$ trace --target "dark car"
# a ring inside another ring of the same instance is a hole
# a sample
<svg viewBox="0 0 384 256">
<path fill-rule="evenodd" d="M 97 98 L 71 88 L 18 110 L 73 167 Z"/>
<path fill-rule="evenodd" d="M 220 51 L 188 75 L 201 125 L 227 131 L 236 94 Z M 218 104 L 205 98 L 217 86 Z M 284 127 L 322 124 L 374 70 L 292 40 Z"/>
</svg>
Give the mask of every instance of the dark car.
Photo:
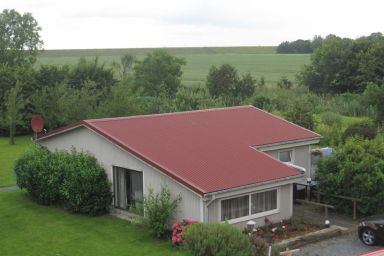
<svg viewBox="0 0 384 256">
<path fill-rule="evenodd" d="M 384 242 L 384 215 L 375 215 L 377 216 L 373 216 L 362 219 L 359 224 L 358 230 L 358 234 L 361 241 L 366 245 L 373 245 Z"/>
</svg>

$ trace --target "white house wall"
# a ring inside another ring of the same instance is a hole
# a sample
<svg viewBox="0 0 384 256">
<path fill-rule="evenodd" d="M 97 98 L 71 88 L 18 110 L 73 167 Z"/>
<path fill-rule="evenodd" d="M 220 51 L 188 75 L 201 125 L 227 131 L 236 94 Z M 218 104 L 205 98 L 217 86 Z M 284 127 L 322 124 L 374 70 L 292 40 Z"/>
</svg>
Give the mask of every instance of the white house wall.
<svg viewBox="0 0 384 256">
<path fill-rule="evenodd" d="M 113 175 L 112 166 L 118 166 L 143 172 L 144 194 L 147 194 L 151 187 L 155 191 L 159 191 L 162 185 L 167 185 L 171 192 L 175 196 L 181 194 L 182 200 L 177 210 L 177 214 L 176 218 L 181 219 L 185 218 L 199 221 L 202 220 L 201 203 L 201 197 L 179 183 L 175 181 L 141 160 L 119 147 L 100 135 L 85 127 L 81 127 L 67 132 L 43 139 L 38 143 L 51 151 L 60 150 L 69 150 L 74 147 L 77 151 L 84 151 L 96 157 L 105 170 L 110 181 L 113 183 Z"/>
<path fill-rule="evenodd" d="M 268 189 L 277 188 L 279 192 L 278 191 L 279 201 L 279 212 L 274 214 L 268 215 L 267 216 L 272 222 L 276 222 L 292 217 L 293 197 L 292 183 L 283 185 L 275 187 L 271 184 L 268 186 L 258 186 L 260 187 L 255 186 L 252 192 L 256 192 L 264 189 Z M 208 206 L 208 222 L 220 222 L 220 199 L 216 199 Z M 249 220 L 235 223 L 233 225 L 240 228 L 244 228 Z M 263 225 L 265 216 L 257 218 L 251 220 L 255 220 L 258 226 Z M 248 188 L 247 191 L 241 192 L 243 191 L 238 191 L 238 195 L 246 194 L 250 192 Z M 225 197 L 221 198 L 225 200 Z"/>
<path fill-rule="evenodd" d="M 265 150 L 264 153 L 266 153 L 271 156 L 277 159 L 278 159 L 278 153 L 279 151 L 283 151 L 292 150 L 294 155 L 293 158 L 293 162 L 294 164 L 305 168 L 306 170 L 306 177 L 310 177 L 311 173 L 310 154 L 310 145 L 302 145 L 304 146 L 289 147 L 285 147 L 280 149 L 270 150 L 269 151 Z"/>
</svg>

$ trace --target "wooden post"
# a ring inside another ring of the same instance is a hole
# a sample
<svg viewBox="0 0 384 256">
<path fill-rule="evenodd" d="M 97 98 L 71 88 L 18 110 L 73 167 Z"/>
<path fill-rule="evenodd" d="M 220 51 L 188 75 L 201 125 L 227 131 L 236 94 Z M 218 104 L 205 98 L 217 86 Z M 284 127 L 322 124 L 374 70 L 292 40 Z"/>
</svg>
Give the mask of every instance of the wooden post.
<svg viewBox="0 0 384 256">
<path fill-rule="evenodd" d="M 327 220 L 328 216 L 328 207 L 324 207 L 325 211 L 325 217 Z"/>
<path fill-rule="evenodd" d="M 356 200 L 353 200 L 353 218 L 355 221 L 356 217 Z"/>
</svg>

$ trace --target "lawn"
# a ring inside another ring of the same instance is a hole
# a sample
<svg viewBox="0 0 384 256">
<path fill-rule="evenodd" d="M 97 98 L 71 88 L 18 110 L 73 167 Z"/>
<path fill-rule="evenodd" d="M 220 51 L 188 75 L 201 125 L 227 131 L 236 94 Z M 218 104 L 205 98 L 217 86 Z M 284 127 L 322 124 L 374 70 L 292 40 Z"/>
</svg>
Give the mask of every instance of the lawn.
<svg viewBox="0 0 384 256">
<path fill-rule="evenodd" d="M 0 187 L 13 185 L 17 184 L 13 170 L 13 164 L 17 157 L 25 151 L 28 147 L 28 146 L 32 144 L 31 140 L 31 136 L 20 136 L 16 138 L 16 145 L 9 145 L 9 139 L 4 137 L 0 137 Z"/>
<path fill-rule="evenodd" d="M 183 75 L 182 80 L 183 84 L 190 86 L 201 86 L 205 84 L 206 77 L 209 71 L 210 65 L 218 65 L 226 63 L 233 65 L 239 70 L 240 74 L 249 72 L 257 79 L 264 75 L 266 83 L 273 86 L 283 76 L 287 76 L 290 80 L 294 80 L 296 74 L 304 64 L 308 64 L 310 60 L 309 54 L 275 54 L 275 47 L 260 47 L 213 47 L 179 48 L 167 48 L 168 51 L 176 56 L 185 58 L 187 64 L 183 69 Z M 76 63 L 80 57 L 84 57 L 89 58 L 98 56 L 101 62 L 109 64 L 114 61 L 118 62 L 120 57 L 126 53 L 130 53 L 136 56 L 140 60 L 149 52 L 154 49 L 94 49 L 72 50 L 47 50 L 38 56 L 38 64 L 55 64 L 60 65 L 67 64 L 71 65 Z"/>
<path fill-rule="evenodd" d="M 23 191 L 12 191 L 0 192 L 0 256 L 15 255 L 26 255 L 35 256 L 54 255 L 67 256 L 77 255 L 88 256 L 107 255 L 111 256 L 116 255 L 185 255 L 171 246 L 170 242 L 152 239 L 147 232 L 138 226 L 108 215 L 99 217 L 90 217 L 70 214 L 63 210 L 58 208 L 38 205 L 31 201 Z"/>
</svg>

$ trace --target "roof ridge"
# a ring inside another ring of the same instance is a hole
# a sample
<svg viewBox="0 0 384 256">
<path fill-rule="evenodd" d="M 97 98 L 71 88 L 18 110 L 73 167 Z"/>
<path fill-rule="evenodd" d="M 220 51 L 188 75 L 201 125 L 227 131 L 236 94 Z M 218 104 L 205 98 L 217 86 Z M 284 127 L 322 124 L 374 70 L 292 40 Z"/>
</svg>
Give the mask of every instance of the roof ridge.
<svg viewBox="0 0 384 256">
<path fill-rule="evenodd" d="M 88 123 L 96 121 L 99 122 L 109 121 L 116 120 L 137 119 L 144 118 L 148 118 L 166 116 L 178 115 L 187 114 L 197 113 L 206 112 L 225 111 L 227 110 L 238 109 L 251 108 L 254 106 L 250 105 L 240 105 L 242 106 L 223 107 L 217 108 L 203 109 L 197 110 L 183 111 L 171 112 L 152 114 L 127 116 L 119 117 L 106 118 L 94 119 L 90 119 L 82 120 L 87 123 Z"/>
</svg>

